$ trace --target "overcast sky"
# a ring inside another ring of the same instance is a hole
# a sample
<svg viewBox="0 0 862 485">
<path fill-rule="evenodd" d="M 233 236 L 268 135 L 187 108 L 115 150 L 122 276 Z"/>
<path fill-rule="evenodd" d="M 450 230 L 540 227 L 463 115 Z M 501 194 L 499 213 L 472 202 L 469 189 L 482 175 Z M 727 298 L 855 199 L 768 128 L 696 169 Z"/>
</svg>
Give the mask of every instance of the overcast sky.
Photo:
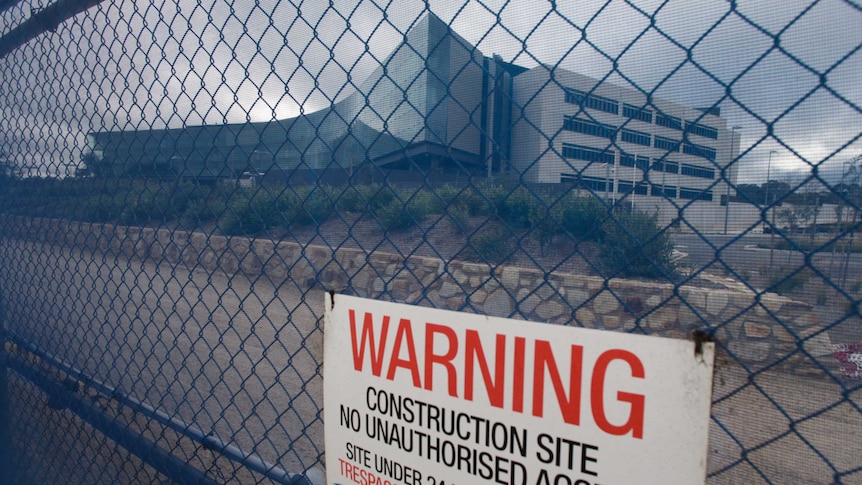
<svg viewBox="0 0 862 485">
<path fill-rule="evenodd" d="M 67 163 L 76 163 L 84 146 L 84 133 L 93 131 L 280 119 L 320 109 L 349 94 L 403 39 L 403 34 L 430 9 L 486 55 L 499 54 L 506 60 L 530 68 L 541 62 L 632 86 L 695 108 L 716 105 L 742 136 L 743 161 L 739 182 L 763 182 L 770 150 L 772 179 L 817 165 L 822 172 L 841 171 L 841 163 L 862 152 L 862 27 L 862 5 L 844 0 L 737 1 L 735 11 L 728 2 L 719 0 L 557 1 L 523 0 L 441 1 L 313 1 L 239 0 L 233 3 L 215 0 L 144 1 L 116 0 L 90 9 L 0 60 L 3 118 L 0 123 L 10 153 L 17 152 L 59 170 Z M 48 1 L 23 2 L 4 13 L 1 26 L 4 33 Z"/>
</svg>

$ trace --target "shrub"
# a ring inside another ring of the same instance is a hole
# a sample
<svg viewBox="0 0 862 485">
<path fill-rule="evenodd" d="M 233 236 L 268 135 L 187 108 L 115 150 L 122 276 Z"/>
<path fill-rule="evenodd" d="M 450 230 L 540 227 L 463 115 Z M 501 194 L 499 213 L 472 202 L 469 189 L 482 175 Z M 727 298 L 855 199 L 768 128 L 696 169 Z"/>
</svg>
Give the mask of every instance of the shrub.
<svg viewBox="0 0 862 485">
<path fill-rule="evenodd" d="M 223 233 L 227 235 L 240 235 L 258 232 L 261 228 L 257 227 L 253 227 L 253 224 L 243 223 L 243 216 L 235 211 L 229 204 L 226 209 L 219 218 L 217 224 Z"/>
<path fill-rule="evenodd" d="M 407 202 L 407 209 L 411 217 L 417 224 L 422 221 L 425 217 L 431 214 L 443 212 L 443 206 L 440 200 L 432 193 L 426 190 L 419 190 L 412 194 L 411 198 Z"/>
<path fill-rule="evenodd" d="M 97 194 L 86 198 L 83 202 L 76 206 L 70 206 L 67 210 L 67 214 L 73 218 L 91 222 L 107 222 L 116 218 L 118 214 L 117 207 L 107 196 Z"/>
<path fill-rule="evenodd" d="M 499 184 L 491 182 L 480 183 L 473 191 L 476 195 L 477 203 L 482 207 L 477 207 L 478 211 L 474 211 L 474 207 L 470 207 L 471 213 L 475 215 L 492 215 L 495 210 L 503 204 L 503 201 L 511 191 Z"/>
<path fill-rule="evenodd" d="M 183 213 L 180 217 L 180 224 L 185 227 L 190 228 L 198 227 L 202 224 L 210 222 L 219 217 L 224 211 L 226 207 L 224 200 L 215 197 L 211 199 L 200 199 L 190 202 Z"/>
<path fill-rule="evenodd" d="M 276 209 L 279 214 L 278 223 L 287 226 L 305 226 L 322 223 L 331 217 L 335 210 L 335 204 L 330 195 L 321 187 L 314 187 L 304 186 L 294 189 L 286 189 L 276 198 Z"/>
<path fill-rule="evenodd" d="M 438 197 L 443 207 L 449 207 L 449 206 L 457 203 L 461 193 L 464 189 L 459 188 L 448 184 L 444 185 L 444 186 L 434 190 L 434 194 Z"/>
<path fill-rule="evenodd" d="M 370 185 L 349 186 L 338 192 L 336 208 L 340 210 L 350 212 L 359 212 L 374 213 L 376 210 L 388 205 L 397 198 L 396 190 L 392 187 L 379 184 L 368 184 Z"/>
<path fill-rule="evenodd" d="M 602 225 L 609 216 L 609 210 L 603 202 L 593 197 L 582 197 L 563 200 L 558 203 L 559 207 L 555 214 L 560 223 L 561 229 L 577 240 L 584 241 L 589 241 L 598 239 Z"/>
<path fill-rule="evenodd" d="M 338 210 L 346 212 L 363 212 L 367 206 L 367 202 L 363 197 L 357 186 L 347 186 L 335 191 L 338 194 L 333 197 L 336 201 L 336 206 Z"/>
<path fill-rule="evenodd" d="M 370 210 L 372 211 L 389 205 L 398 198 L 395 189 L 387 185 L 371 184 L 372 185 L 362 186 L 358 188 L 361 196 L 366 202 L 364 210 Z"/>
<path fill-rule="evenodd" d="M 149 222 L 154 220 L 163 222 L 176 218 L 176 211 L 172 205 L 170 194 L 163 190 L 152 191 L 147 188 L 130 191 L 127 195 L 119 214 L 119 221 L 124 224 L 140 224 Z"/>
<path fill-rule="evenodd" d="M 677 269 L 672 257 L 673 245 L 668 234 L 657 224 L 657 214 L 650 215 L 637 211 L 632 213 L 617 211 L 612 218 L 602 224 L 597 240 L 599 251 L 599 267 L 606 277 L 626 277 L 671 278 L 676 276 Z"/>
<path fill-rule="evenodd" d="M 456 204 L 457 205 L 450 206 L 447 213 L 454 228 L 461 234 L 466 234 L 470 227 L 470 214 L 468 209 L 464 205 Z"/>
<path fill-rule="evenodd" d="M 483 262 L 490 264 L 497 264 L 501 263 L 510 256 L 511 252 L 508 239 L 509 234 L 503 229 L 494 227 L 479 231 L 473 234 L 470 239 L 470 243 L 477 260 Z"/>
<path fill-rule="evenodd" d="M 321 187 L 317 187 L 297 192 L 296 202 L 296 206 L 292 208 L 285 208 L 283 213 L 288 218 L 288 224 L 303 226 L 322 223 L 331 217 L 335 210 L 334 204 L 329 195 Z"/>
<path fill-rule="evenodd" d="M 561 206 L 556 204 L 546 209 L 544 205 L 540 204 L 532 207 L 528 215 L 530 224 L 534 238 L 539 242 L 541 254 L 544 257 L 545 249 L 561 231 L 561 227 L 559 222 L 561 219 Z"/>
<path fill-rule="evenodd" d="M 155 221 L 160 222 L 166 222 L 180 219 L 189 205 L 205 197 L 204 193 L 200 188 L 188 183 L 168 183 L 156 181 L 134 181 L 127 185 L 121 182 L 114 184 L 115 191 L 110 193 L 116 206 L 112 212 L 116 212 L 119 222 L 126 224 L 142 224 Z"/>
<path fill-rule="evenodd" d="M 543 212 L 547 215 L 546 204 L 525 187 L 519 187 L 497 201 L 495 206 L 498 217 L 513 228 L 520 229 L 528 229 L 537 218 L 538 214 Z"/>
<path fill-rule="evenodd" d="M 235 191 L 219 221 L 219 226 L 224 233 L 231 235 L 250 235 L 278 225 L 283 219 L 276 200 L 269 192 L 262 190 L 248 190 L 244 189 Z"/>
<path fill-rule="evenodd" d="M 413 218 L 402 202 L 396 199 L 384 206 L 378 208 L 374 211 L 374 215 L 380 223 L 384 230 L 389 231 L 394 231 L 405 230 L 411 227 L 415 222 Z"/>
<path fill-rule="evenodd" d="M 470 211 L 471 215 L 482 216 L 493 216 L 498 207 L 502 204 L 509 192 L 503 186 L 489 182 L 480 185 L 463 193 L 461 198 Z"/>
</svg>

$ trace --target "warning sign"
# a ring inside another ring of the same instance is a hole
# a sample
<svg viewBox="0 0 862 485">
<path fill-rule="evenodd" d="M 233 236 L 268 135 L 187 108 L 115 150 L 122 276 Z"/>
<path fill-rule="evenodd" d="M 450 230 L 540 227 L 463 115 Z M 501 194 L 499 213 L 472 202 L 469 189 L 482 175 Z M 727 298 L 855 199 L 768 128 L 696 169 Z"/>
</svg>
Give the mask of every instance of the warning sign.
<svg viewBox="0 0 862 485">
<path fill-rule="evenodd" d="M 705 475 L 714 344 L 541 324 L 334 295 L 326 295 L 324 393 L 327 482 L 331 484 L 387 485 L 455 485 L 495 483 L 506 485 L 682 484 L 703 483 Z"/>
</svg>

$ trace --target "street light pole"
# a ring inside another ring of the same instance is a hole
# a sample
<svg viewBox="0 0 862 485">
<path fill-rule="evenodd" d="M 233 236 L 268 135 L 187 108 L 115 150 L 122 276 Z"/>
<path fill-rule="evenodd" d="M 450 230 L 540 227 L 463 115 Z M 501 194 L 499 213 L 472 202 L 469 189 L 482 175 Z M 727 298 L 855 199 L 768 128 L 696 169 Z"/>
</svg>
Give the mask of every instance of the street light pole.
<svg viewBox="0 0 862 485">
<path fill-rule="evenodd" d="M 730 150 L 728 158 L 728 163 L 725 167 L 725 182 L 726 186 L 725 203 L 724 235 L 728 235 L 728 225 L 730 201 L 729 195 L 730 191 L 730 180 L 728 180 L 728 169 L 733 161 L 734 155 L 735 132 L 737 129 L 741 129 L 741 126 L 737 125 L 732 127 L 731 131 Z"/>
<path fill-rule="evenodd" d="M 778 153 L 776 150 L 770 150 L 767 167 L 767 176 L 765 194 L 765 200 L 767 215 L 770 208 L 772 208 L 772 224 L 770 228 L 770 257 L 769 270 L 772 271 L 774 256 L 774 246 L 775 220 L 774 207 L 770 207 L 769 200 L 770 175 L 771 167 L 771 159 L 773 154 Z"/>
</svg>

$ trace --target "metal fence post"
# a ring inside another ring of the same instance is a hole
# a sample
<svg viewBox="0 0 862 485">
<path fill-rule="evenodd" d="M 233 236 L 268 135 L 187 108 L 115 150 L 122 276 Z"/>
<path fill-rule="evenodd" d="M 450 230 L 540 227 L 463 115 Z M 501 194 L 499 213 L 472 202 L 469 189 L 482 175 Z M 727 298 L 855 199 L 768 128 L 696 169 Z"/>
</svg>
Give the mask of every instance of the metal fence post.
<svg viewBox="0 0 862 485">
<path fill-rule="evenodd" d="M 2 299 L 2 295 L 0 295 L 0 477 L 5 477 L 4 480 L 8 483 L 15 483 L 11 456 L 12 452 L 11 441 L 11 421 L 9 413 L 9 393 L 7 367 L 6 333 L 5 326 L 5 310 Z"/>
</svg>

